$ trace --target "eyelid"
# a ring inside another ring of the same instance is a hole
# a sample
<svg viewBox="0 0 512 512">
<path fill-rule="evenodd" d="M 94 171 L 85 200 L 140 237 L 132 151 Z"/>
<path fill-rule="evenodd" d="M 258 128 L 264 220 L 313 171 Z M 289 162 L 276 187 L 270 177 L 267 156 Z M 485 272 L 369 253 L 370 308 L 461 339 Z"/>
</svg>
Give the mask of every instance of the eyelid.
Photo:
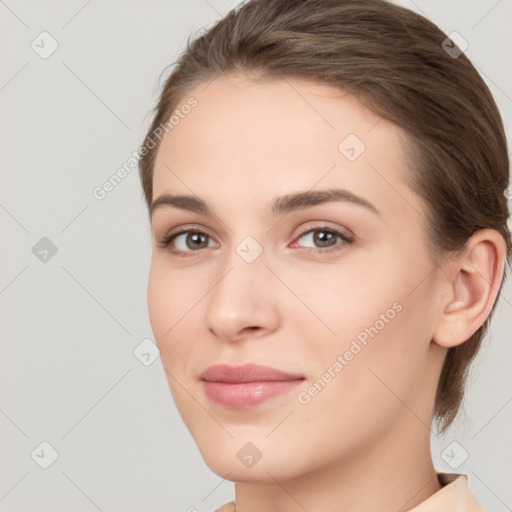
<svg viewBox="0 0 512 512">
<path fill-rule="evenodd" d="M 184 233 L 193 232 L 200 232 L 205 234 L 209 236 L 210 238 L 214 238 L 210 233 L 209 229 L 201 225 L 195 224 L 184 224 L 166 231 L 160 238 L 163 239 L 167 238 Z"/>
<path fill-rule="evenodd" d="M 306 227 L 302 227 L 299 233 L 294 238 L 295 241 L 300 238 L 312 231 L 319 231 L 323 230 L 335 232 L 341 237 L 350 241 L 355 241 L 355 235 L 351 231 L 346 228 L 339 226 L 333 226 L 327 223 L 327 221 L 311 221 L 305 224 L 311 224 Z"/>
</svg>

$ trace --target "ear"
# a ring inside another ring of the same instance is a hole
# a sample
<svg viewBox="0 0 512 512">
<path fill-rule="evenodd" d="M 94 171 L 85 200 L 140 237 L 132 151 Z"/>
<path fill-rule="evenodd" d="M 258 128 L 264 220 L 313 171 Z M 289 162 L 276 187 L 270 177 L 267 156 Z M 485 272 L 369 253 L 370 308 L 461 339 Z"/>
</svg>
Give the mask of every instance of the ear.
<svg viewBox="0 0 512 512">
<path fill-rule="evenodd" d="M 438 345 L 448 348 L 456 346 L 468 340 L 486 320 L 491 311 L 497 296 L 503 278 L 506 253 L 506 243 L 501 234 L 494 229 L 484 229 L 478 231 L 468 239 L 464 253 L 455 261 L 448 264 L 449 271 L 446 276 L 446 284 L 449 291 L 441 304 L 441 313 L 433 334 L 432 341 Z"/>
</svg>

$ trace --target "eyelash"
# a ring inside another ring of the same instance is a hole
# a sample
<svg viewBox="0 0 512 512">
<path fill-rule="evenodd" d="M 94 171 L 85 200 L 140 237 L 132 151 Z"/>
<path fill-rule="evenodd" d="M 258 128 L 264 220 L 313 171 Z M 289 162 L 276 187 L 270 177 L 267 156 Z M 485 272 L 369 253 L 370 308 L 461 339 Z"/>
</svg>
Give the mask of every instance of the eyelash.
<svg viewBox="0 0 512 512">
<path fill-rule="evenodd" d="M 297 240 L 310 233 L 319 231 L 333 234 L 345 242 L 339 248 L 339 244 L 325 248 L 302 248 L 308 250 L 309 253 L 320 253 L 333 252 L 342 249 L 344 245 L 354 243 L 354 237 L 349 236 L 333 228 L 320 227 L 311 228 L 307 229 L 297 236 Z M 177 232 L 166 235 L 157 245 L 162 248 L 167 248 L 176 237 L 183 234 L 202 234 L 210 238 L 206 233 L 196 229 L 180 228 Z M 201 250 L 191 251 L 183 251 L 175 249 L 170 249 L 170 251 L 174 256 L 185 257 L 192 256 Z"/>
</svg>

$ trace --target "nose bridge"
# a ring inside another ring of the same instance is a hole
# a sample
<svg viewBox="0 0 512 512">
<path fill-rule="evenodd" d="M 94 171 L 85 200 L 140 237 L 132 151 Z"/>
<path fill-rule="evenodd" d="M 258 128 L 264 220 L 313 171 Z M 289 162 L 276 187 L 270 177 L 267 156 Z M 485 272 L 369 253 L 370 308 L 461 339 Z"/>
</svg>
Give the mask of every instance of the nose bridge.
<svg viewBox="0 0 512 512">
<path fill-rule="evenodd" d="M 253 331 L 267 330 L 275 328 L 277 320 L 277 313 L 274 302 L 268 298 L 275 295 L 268 288 L 272 286 L 271 271 L 266 267 L 267 260 L 262 246 L 252 237 L 247 237 L 237 245 L 233 247 L 223 261 L 221 266 L 222 270 L 209 295 L 206 316 L 207 328 L 224 339 L 235 339 L 240 332 L 247 328 Z"/>
</svg>

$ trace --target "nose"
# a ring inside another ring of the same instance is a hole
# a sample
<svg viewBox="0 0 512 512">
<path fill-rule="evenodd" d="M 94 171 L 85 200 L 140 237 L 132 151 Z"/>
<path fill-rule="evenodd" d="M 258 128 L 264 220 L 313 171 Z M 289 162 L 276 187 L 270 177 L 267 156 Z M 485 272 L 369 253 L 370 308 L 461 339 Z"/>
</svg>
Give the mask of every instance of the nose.
<svg viewBox="0 0 512 512">
<path fill-rule="evenodd" d="M 226 264 L 221 278 L 217 280 L 212 290 L 208 295 L 207 307 L 205 321 L 207 329 L 218 338 L 228 342 L 234 342 L 251 337 L 261 337 L 278 329 L 279 317 L 277 309 L 276 294 L 274 288 L 277 283 L 272 273 L 267 267 L 263 255 L 251 263 L 246 263 L 235 252 Z"/>
</svg>

